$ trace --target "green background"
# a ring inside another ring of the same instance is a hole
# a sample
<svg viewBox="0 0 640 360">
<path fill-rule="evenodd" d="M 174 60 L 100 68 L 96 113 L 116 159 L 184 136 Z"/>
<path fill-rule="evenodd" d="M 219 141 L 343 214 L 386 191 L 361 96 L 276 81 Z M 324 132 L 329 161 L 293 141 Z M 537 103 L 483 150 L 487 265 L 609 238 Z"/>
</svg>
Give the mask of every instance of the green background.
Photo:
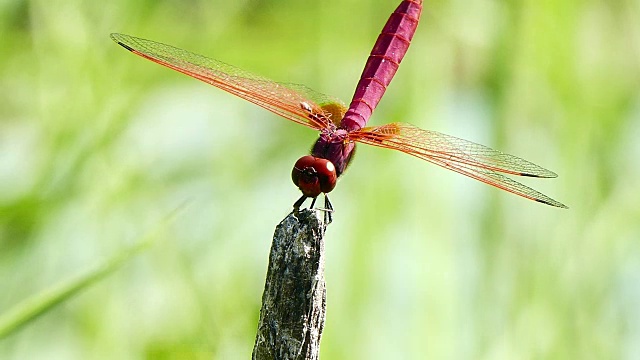
<svg viewBox="0 0 640 360">
<path fill-rule="evenodd" d="M 221 60 L 278 81 L 300 83 L 348 102 L 367 56 L 384 22 L 399 2 L 378 0 L 126 1 L 0 0 L 0 316 L 38 293 L 90 269 L 160 228 L 154 245 L 105 278 L 0 340 L 1 359 L 249 358 L 253 346 L 272 232 L 300 194 L 290 180 L 291 165 L 313 144 L 316 134 L 215 88 L 132 55 L 109 40 L 110 32 L 120 32 L 167 43 Z M 631 0 L 564 0 L 518 1 L 458 0 L 427 2 L 412 46 L 370 123 L 405 122 L 471 140 L 525 158 L 560 174 L 557 179 L 522 179 L 527 184 L 570 206 L 568 211 L 525 200 L 406 155 L 362 145 L 331 197 L 336 213 L 326 235 L 327 317 L 321 352 L 323 359 L 638 359 L 640 353 L 640 2 Z M 165 218 L 177 208 L 182 209 L 170 223 Z"/>
</svg>

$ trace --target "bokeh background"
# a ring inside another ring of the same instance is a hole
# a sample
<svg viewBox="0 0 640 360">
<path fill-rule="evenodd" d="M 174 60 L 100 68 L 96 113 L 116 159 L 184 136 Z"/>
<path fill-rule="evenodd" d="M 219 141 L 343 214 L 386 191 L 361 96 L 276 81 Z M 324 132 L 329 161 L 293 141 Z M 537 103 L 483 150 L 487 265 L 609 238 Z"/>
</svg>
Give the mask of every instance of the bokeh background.
<svg viewBox="0 0 640 360">
<path fill-rule="evenodd" d="M 289 179 L 292 165 L 314 142 L 316 134 L 222 91 L 127 53 L 108 38 L 110 32 L 121 32 L 171 44 L 227 62 L 278 81 L 300 83 L 348 102 L 370 49 L 397 0 L 294 0 L 88 1 L 0 0 L 0 315 L 29 298 L 95 267 L 155 231 L 155 244 L 106 277 L 0 341 L 1 359 L 249 358 L 252 351 L 272 232 L 300 194 Z M 331 197 L 337 211 L 326 235 L 327 319 L 320 353 L 326 359 L 640 359 L 640 3 L 636 0 L 544 0 L 540 1 L 440 0 L 427 2 L 412 47 L 370 123 L 404 121 L 478 142 L 525 158 L 559 173 L 558 179 L 522 179 L 527 184 L 570 206 L 568 211 L 528 201 L 400 153 L 363 146 Z M 166 217 L 180 207 L 180 211 L 171 222 Z"/>
</svg>

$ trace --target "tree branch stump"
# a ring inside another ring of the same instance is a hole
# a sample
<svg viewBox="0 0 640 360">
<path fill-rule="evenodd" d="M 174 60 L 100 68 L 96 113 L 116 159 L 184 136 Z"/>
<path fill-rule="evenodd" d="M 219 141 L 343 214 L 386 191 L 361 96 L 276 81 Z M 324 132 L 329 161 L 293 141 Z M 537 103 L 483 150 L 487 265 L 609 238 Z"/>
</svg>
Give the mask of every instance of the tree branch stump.
<svg viewBox="0 0 640 360">
<path fill-rule="evenodd" d="M 270 359 L 318 359 L 320 340 L 325 320 L 326 300 L 326 293 L 324 273 L 324 233 L 327 225 L 321 216 L 324 212 L 317 210 L 302 209 L 296 215 L 293 211 L 276 227 L 271 248 L 257 334 L 253 351 L 253 359 L 261 360 Z"/>
</svg>

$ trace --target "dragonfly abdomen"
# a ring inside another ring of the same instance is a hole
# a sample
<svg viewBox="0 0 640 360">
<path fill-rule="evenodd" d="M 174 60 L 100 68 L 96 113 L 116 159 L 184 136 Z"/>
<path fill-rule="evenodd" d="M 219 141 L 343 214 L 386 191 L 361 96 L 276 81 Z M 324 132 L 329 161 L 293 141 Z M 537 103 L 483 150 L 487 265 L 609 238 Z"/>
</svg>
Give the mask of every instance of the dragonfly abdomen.
<svg viewBox="0 0 640 360">
<path fill-rule="evenodd" d="M 352 131 L 363 128 L 382 97 L 398 68 L 400 63 L 407 51 L 418 24 L 422 8 L 422 0 L 404 0 L 391 15 L 378 38 L 368 58 L 349 109 L 346 113 L 341 123 L 342 128 Z"/>
</svg>

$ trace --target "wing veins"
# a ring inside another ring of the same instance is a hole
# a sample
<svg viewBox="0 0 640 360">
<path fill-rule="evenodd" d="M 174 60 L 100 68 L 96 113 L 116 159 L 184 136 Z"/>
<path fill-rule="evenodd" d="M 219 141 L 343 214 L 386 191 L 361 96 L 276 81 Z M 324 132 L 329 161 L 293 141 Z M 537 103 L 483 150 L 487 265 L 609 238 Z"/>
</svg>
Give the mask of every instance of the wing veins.
<svg viewBox="0 0 640 360">
<path fill-rule="evenodd" d="M 504 153 L 476 143 L 438 132 L 421 129 L 409 124 L 399 123 L 393 123 L 377 127 L 363 129 L 350 136 L 353 140 L 368 143 L 379 146 L 397 149 L 407 152 L 415 152 L 427 156 L 469 165 L 518 176 L 549 178 L 557 177 L 556 174 L 535 164 L 516 156 Z"/>
<path fill-rule="evenodd" d="M 264 108 L 294 122 L 319 130 L 327 127 L 330 121 L 324 117 L 324 113 L 320 105 L 308 97 L 318 98 L 323 101 L 340 103 L 337 99 L 318 93 L 302 85 L 286 85 L 250 73 L 234 66 L 168 45 L 134 37 L 122 34 L 112 34 L 112 39 L 122 46 L 135 54 L 164 66 L 212 85 Z M 302 102 L 311 108 L 311 112 L 303 109 Z"/>
<path fill-rule="evenodd" d="M 491 164 L 494 161 L 482 161 L 482 158 L 477 159 L 475 154 L 470 154 L 456 146 L 460 143 L 479 148 L 489 153 L 507 157 L 507 160 L 514 158 L 518 161 L 522 161 L 521 165 L 532 166 L 534 170 L 541 169 L 543 174 L 556 174 L 520 158 L 500 152 L 484 146 L 448 135 L 420 129 L 411 125 L 399 123 L 395 123 L 372 128 L 365 128 L 352 134 L 352 140 L 372 145 L 401 151 L 413 156 L 440 166 L 514 194 L 549 205 L 562 208 L 567 208 L 565 205 L 529 187 L 499 173 L 500 172 L 516 175 L 523 175 L 534 176 L 529 174 L 524 174 L 518 170 L 504 169 Z M 429 136 L 435 134 L 438 141 L 447 141 L 451 150 L 447 151 L 435 149 L 437 145 L 433 143 L 428 146 L 423 144 L 424 139 L 428 140 L 434 137 L 418 136 L 411 137 L 411 132 Z M 452 144 L 451 139 L 455 140 Z"/>
</svg>

